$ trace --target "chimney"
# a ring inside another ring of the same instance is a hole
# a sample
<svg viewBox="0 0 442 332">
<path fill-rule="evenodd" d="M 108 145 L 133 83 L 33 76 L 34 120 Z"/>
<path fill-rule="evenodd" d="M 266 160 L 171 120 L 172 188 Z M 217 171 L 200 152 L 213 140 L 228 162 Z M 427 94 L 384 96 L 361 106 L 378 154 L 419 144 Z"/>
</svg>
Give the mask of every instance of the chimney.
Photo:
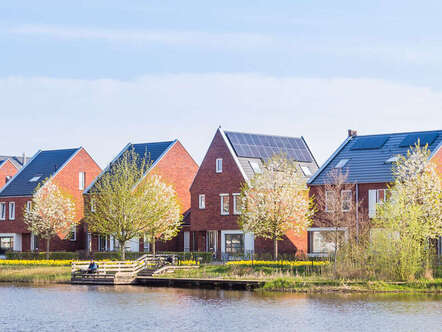
<svg viewBox="0 0 442 332">
<path fill-rule="evenodd" d="M 357 132 L 356 130 L 348 129 L 348 136 L 351 137 L 357 136 Z"/>
<path fill-rule="evenodd" d="M 22 165 L 24 166 L 26 163 L 26 156 L 25 152 L 23 152 L 22 157 Z"/>
</svg>

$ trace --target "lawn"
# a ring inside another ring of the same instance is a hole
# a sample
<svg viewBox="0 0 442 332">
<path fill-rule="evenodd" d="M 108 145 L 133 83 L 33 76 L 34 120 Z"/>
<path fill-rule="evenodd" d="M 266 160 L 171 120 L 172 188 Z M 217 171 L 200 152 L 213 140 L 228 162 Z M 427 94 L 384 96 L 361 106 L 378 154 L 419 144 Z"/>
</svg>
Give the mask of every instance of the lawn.
<svg viewBox="0 0 442 332">
<path fill-rule="evenodd" d="M 16 265 L 0 265 L 0 282 L 13 282 L 36 283 L 54 283 L 69 282 L 71 277 L 71 266 L 50 266 Z"/>
</svg>

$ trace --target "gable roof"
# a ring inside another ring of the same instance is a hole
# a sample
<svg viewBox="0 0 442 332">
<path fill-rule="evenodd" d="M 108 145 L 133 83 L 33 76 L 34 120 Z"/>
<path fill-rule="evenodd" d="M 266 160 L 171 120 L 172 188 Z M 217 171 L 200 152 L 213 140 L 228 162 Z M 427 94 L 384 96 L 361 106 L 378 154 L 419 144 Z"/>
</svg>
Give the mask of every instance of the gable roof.
<svg viewBox="0 0 442 332">
<path fill-rule="evenodd" d="M 344 160 L 348 160 L 341 169 L 343 174 L 347 174 L 347 183 L 381 183 L 393 181 L 392 168 L 392 162 L 386 161 L 394 156 L 401 155 L 405 156 L 407 152 L 419 139 L 422 145 L 428 143 L 428 147 L 430 151 L 434 152 L 442 142 L 442 130 L 429 131 L 397 133 L 371 135 L 349 136 L 309 181 L 308 184 L 313 185 L 320 185 L 328 182 L 328 174 L 335 169 L 339 162 L 344 163 Z"/>
<path fill-rule="evenodd" d="M 6 184 L 0 192 L 0 197 L 13 196 L 32 196 L 36 187 L 46 179 L 53 176 L 60 171 L 81 148 L 55 150 L 38 151 L 36 155 Z M 29 180 L 34 179 L 34 182 Z"/>
<path fill-rule="evenodd" d="M 101 173 L 100 175 L 96 177 L 92 183 L 87 187 L 83 193 L 86 194 L 90 192 L 99 178 L 109 171 L 110 166 L 117 161 L 122 157 L 123 153 L 132 148 L 133 148 L 135 153 L 141 158 L 147 156 L 148 160 L 152 163 L 149 169 L 150 171 L 159 161 L 163 156 L 178 140 L 173 141 L 169 141 L 146 143 L 138 143 L 136 144 L 128 143 L 123 149 L 108 165 Z"/>
<path fill-rule="evenodd" d="M 228 131 L 224 132 L 220 129 L 227 139 L 227 143 L 239 164 L 240 169 L 245 175 L 245 179 L 253 177 L 255 173 L 254 168 L 256 164 L 260 169 L 263 163 L 274 155 L 281 153 L 285 154 L 290 159 L 299 162 L 300 166 L 313 175 L 318 168 L 317 163 L 303 137 L 289 137 L 270 135 L 256 134 Z M 312 176 L 304 173 L 306 178 Z"/>
<path fill-rule="evenodd" d="M 28 162 L 31 158 L 27 157 L 23 158 L 23 156 L 12 156 L 0 155 L 0 165 L 5 161 L 9 159 L 14 166 L 18 169 L 20 169 L 24 164 L 24 163 Z"/>
</svg>

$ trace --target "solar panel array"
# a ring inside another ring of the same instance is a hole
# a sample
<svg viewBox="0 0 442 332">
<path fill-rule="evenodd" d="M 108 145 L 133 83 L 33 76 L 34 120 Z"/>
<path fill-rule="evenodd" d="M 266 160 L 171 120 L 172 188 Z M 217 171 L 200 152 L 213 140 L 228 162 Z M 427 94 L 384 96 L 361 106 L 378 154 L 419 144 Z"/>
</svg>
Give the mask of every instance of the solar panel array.
<svg viewBox="0 0 442 332">
<path fill-rule="evenodd" d="M 300 138 L 285 137 L 264 135 L 251 134 L 232 132 L 225 132 L 238 157 L 253 158 L 259 158 L 263 160 L 267 160 L 277 154 L 285 154 L 287 158 L 301 162 L 312 162 L 313 160 L 309 151 L 303 140 Z"/>
<path fill-rule="evenodd" d="M 438 136 L 438 134 L 436 133 L 424 133 L 420 134 L 411 134 L 406 136 L 402 141 L 399 146 L 402 147 L 406 147 L 413 146 L 418 143 L 418 140 L 420 142 L 420 146 L 424 146 L 427 144 L 430 146 Z"/>
<path fill-rule="evenodd" d="M 388 139 L 388 137 L 382 136 L 378 137 L 358 137 L 355 142 L 353 146 L 352 145 L 351 150 L 360 150 L 377 149 L 381 148 L 386 142 Z"/>
</svg>

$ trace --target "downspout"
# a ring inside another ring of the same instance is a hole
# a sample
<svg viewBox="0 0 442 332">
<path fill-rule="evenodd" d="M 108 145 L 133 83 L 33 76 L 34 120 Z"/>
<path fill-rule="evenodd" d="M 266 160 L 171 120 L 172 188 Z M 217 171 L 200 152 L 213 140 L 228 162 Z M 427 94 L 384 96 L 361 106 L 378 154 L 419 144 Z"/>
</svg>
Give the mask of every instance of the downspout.
<svg viewBox="0 0 442 332">
<path fill-rule="evenodd" d="M 359 190 L 358 183 L 356 183 L 356 205 L 355 203 L 356 211 L 356 239 L 358 243 L 359 241 Z"/>
</svg>

